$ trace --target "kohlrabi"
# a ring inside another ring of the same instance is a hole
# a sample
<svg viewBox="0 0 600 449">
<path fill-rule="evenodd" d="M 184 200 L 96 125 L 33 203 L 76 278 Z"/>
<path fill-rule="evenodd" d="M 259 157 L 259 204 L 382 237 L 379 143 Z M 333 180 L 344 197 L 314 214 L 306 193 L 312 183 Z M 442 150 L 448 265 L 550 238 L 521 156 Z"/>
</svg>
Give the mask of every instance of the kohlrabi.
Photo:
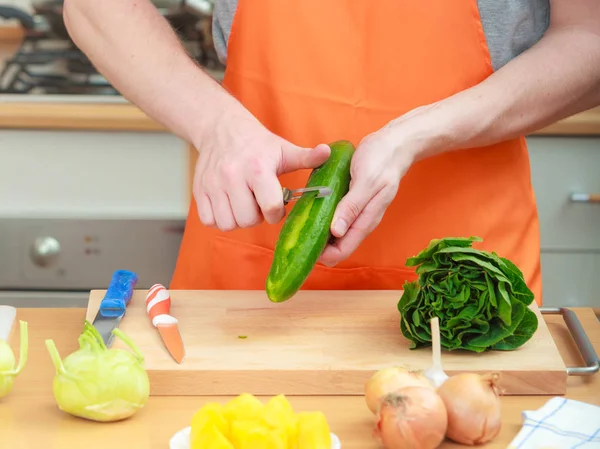
<svg viewBox="0 0 600 449">
<path fill-rule="evenodd" d="M 129 418 L 145 405 L 149 397 L 149 378 L 144 366 L 144 359 L 139 349 L 131 339 L 118 329 L 113 330 L 114 335 L 120 338 L 134 353 L 120 349 L 108 349 L 94 326 L 86 320 L 84 329 L 78 340 L 80 348 L 62 360 L 53 340 L 46 340 L 46 345 L 56 369 L 53 385 L 53 391 L 56 402 L 61 410 L 72 415 L 95 421 L 108 422 Z"/>
<path fill-rule="evenodd" d="M 4 339 L 4 335 L 0 337 L 0 398 L 9 394 L 13 387 L 15 378 L 23 369 L 27 361 L 28 343 L 28 333 L 27 322 L 20 321 L 20 352 L 18 365 L 16 365 L 15 357 L 11 347 L 8 342 Z"/>
</svg>

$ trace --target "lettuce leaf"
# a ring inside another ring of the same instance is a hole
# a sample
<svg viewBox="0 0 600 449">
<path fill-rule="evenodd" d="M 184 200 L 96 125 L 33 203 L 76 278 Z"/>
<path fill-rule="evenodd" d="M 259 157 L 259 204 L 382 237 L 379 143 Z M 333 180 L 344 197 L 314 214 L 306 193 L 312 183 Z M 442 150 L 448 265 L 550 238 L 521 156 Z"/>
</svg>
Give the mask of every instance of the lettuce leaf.
<svg viewBox="0 0 600 449">
<path fill-rule="evenodd" d="M 405 265 L 416 268 L 418 280 L 404 283 L 404 291 L 398 303 L 398 310 L 401 316 L 400 325 L 401 332 L 410 342 L 410 348 L 415 349 L 431 345 L 430 320 L 437 315 L 439 319 L 441 347 L 447 350 L 466 350 L 479 353 L 489 350 L 513 350 L 523 345 L 533 336 L 538 326 L 537 316 L 528 306 L 534 301 L 534 295 L 527 285 L 519 268 L 509 260 L 492 253 L 471 248 L 472 243 L 483 241 L 478 237 L 433 239 L 428 246 L 416 256 L 408 259 Z"/>
</svg>

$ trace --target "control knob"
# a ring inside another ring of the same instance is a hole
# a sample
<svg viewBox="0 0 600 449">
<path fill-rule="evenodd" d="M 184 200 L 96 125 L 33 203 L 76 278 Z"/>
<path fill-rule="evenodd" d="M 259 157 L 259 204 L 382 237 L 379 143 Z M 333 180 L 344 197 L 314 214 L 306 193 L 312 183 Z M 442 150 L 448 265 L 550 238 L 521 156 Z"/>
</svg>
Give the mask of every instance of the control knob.
<svg viewBox="0 0 600 449">
<path fill-rule="evenodd" d="M 31 249 L 31 257 L 34 264 L 40 267 L 47 267 L 53 264 L 58 257 L 61 249 L 58 241 L 52 237 L 47 236 L 36 238 Z"/>
</svg>

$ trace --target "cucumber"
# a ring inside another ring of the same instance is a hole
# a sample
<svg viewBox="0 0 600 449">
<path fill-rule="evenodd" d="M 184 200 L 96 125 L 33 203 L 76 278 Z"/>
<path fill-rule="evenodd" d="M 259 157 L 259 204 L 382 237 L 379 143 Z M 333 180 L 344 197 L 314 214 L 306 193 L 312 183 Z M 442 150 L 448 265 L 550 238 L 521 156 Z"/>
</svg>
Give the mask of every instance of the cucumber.
<svg viewBox="0 0 600 449">
<path fill-rule="evenodd" d="M 331 237 L 330 228 L 335 210 L 342 197 L 348 192 L 351 178 L 350 173 L 351 162 L 355 149 L 351 142 L 342 140 L 330 144 L 331 152 L 327 161 L 312 171 L 305 187 L 325 186 L 332 190 L 331 194 L 322 198 L 315 198 L 319 192 L 306 192 L 296 203 L 286 218 L 275 245 L 273 261 L 266 282 L 266 292 L 270 301 L 279 303 L 286 301 L 297 292 L 307 279 Z"/>
</svg>

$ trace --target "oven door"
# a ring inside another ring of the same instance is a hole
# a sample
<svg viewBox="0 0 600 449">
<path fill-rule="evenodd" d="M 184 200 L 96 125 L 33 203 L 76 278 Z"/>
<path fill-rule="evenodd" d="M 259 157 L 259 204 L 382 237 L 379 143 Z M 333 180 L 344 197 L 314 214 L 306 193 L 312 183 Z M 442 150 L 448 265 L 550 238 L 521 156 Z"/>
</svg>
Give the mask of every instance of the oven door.
<svg viewBox="0 0 600 449">
<path fill-rule="evenodd" d="M 85 307 L 91 290 L 107 288 L 115 270 L 130 270 L 138 275 L 137 289 L 146 289 L 157 283 L 167 286 L 170 282 L 176 263 L 189 205 L 188 176 L 189 172 L 187 144 L 170 133 L 104 132 L 62 130 L 12 130 L 0 130 L 0 304 L 13 304 L 19 307 Z"/>
</svg>

